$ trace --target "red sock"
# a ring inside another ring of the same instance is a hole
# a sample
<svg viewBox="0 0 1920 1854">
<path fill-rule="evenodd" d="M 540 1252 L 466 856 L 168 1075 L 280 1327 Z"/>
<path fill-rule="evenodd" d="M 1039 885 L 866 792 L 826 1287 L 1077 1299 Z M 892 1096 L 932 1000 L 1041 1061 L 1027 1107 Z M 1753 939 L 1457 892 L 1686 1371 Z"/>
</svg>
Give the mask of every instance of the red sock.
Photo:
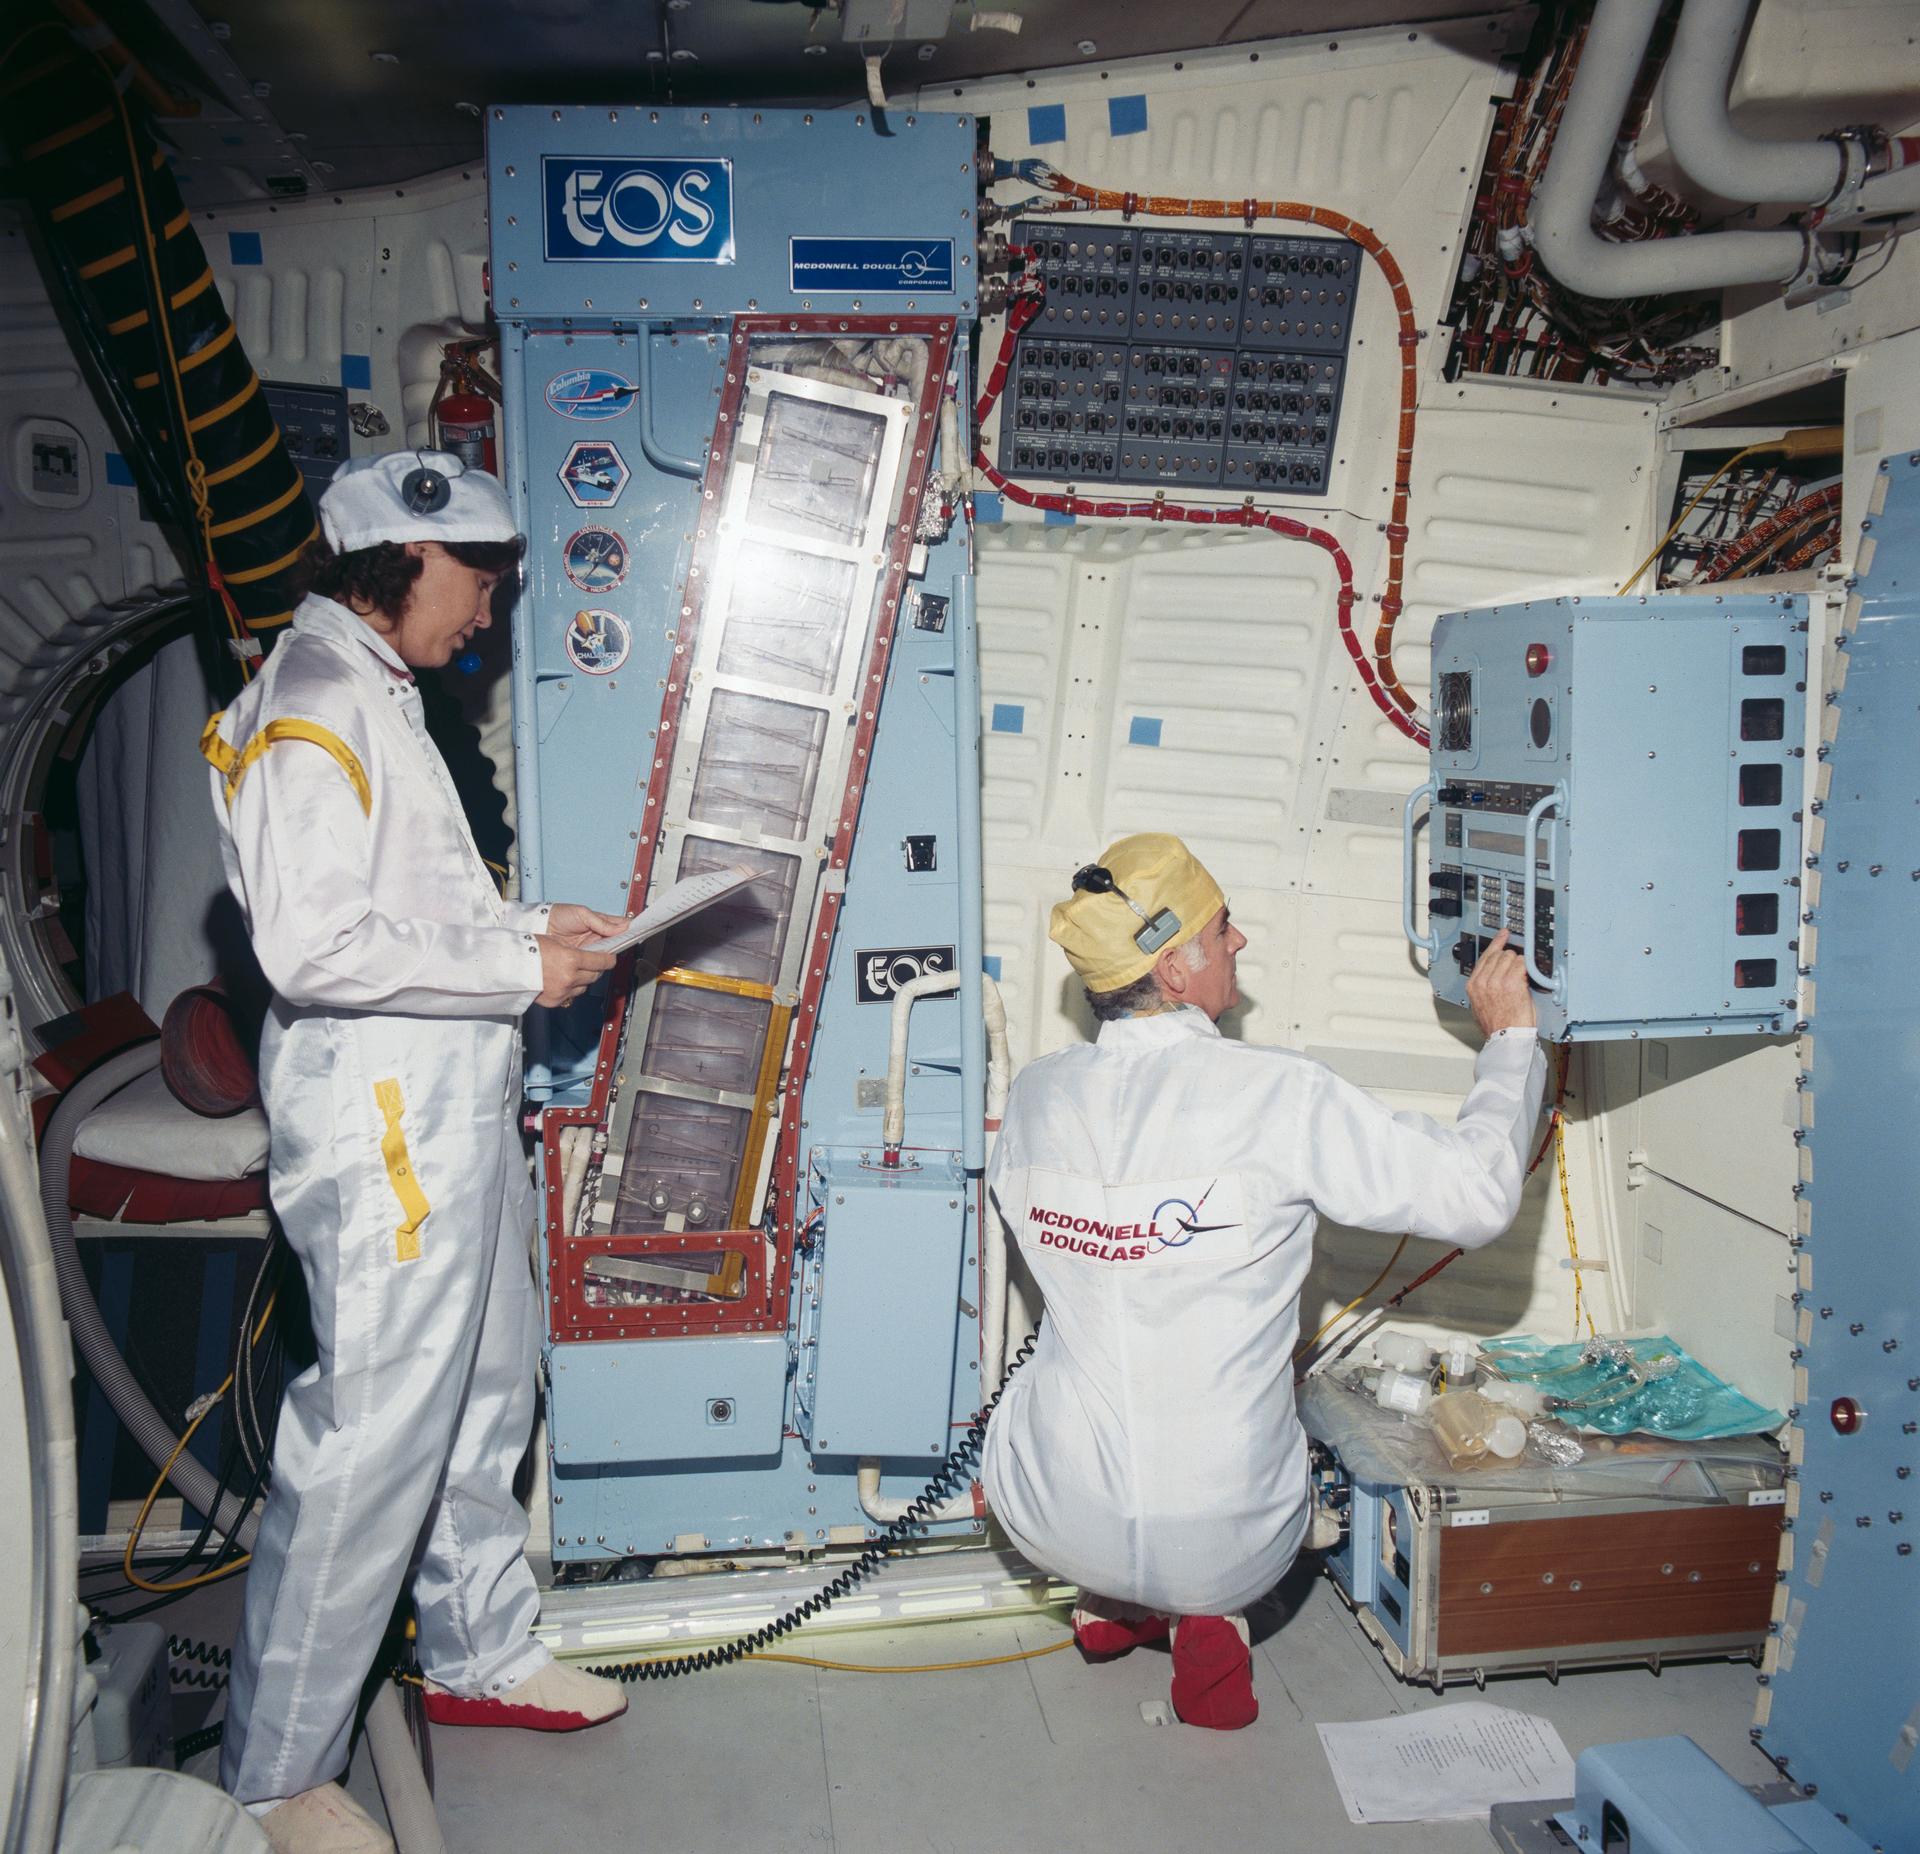
<svg viewBox="0 0 1920 1854">
<path fill-rule="evenodd" d="M 1186 1724 L 1220 1730 L 1237 1730 L 1252 1724 L 1258 1716 L 1258 1702 L 1253 1693 L 1250 1650 L 1234 1623 L 1220 1616 L 1183 1617 L 1173 1635 L 1172 1705 L 1177 1717 Z"/>
<path fill-rule="evenodd" d="M 1133 1648 L 1167 1639 L 1171 1627 L 1168 1619 L 1158 1615 L 1126 1620 L 1097 1616 L 1076 1610 L 1073 1620 L 1075 1642 L 1084 1656 L 1093 1661 L 1109 1660 L 1130 1652 Z"/>
</svg>

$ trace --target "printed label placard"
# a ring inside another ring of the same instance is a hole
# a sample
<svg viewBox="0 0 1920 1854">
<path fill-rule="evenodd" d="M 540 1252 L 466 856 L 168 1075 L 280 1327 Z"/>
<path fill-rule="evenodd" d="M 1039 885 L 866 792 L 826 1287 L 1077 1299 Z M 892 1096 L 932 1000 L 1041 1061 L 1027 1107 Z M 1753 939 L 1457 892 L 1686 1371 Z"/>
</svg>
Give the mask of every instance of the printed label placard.
<svg viewBox="0 0 1920 1854">
<path fill-rule="evenodd" d="M 890 1003 L 898 987 L 930 973 L 946 973 L 955 970 L 956 949 L 949 945 L 859 950 L 855 954 L 856 996 L 859 1003 Z"/>
<path fill-rule="evenodd" d="M 797 236 L 790 239 L 791 284 L 795 293 L 903 293 L 950 294 L 955 290 L 955 245 L 950 239 L 896 239 L 818 236 Z"/>
<path fill-rule="evenodd" d="M 731 264 L 735 258 L 731 160 L 722 159 L 603 158 L 548 156 L 543 157 L 544 252 L 548 262 L 677 262 Z"/>
</svg>

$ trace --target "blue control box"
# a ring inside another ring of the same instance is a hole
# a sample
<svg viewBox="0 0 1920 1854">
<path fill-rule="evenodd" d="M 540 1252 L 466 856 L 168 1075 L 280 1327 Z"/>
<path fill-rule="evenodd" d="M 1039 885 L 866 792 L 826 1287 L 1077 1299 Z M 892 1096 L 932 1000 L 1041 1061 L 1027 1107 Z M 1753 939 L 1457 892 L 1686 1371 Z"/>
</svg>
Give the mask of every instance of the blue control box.
<svg viewBox="0 0 1920 1854">
<path fill-rule="evenodd" d="M 1432 776 L 1408 801 L 1404 830 L 1406 935 L 1428 954 L 1435 996 L 1464 1006 L 1466 981 L 1481 953 L 1502 930 L 1527 960 L 1543 1036 L 1553 1040 L 1790 1032 L 1797 1016 L 1807 632 L 1804 600 L 1791 594 L 1552 599 L 1440 617 L 1434 632 Z M 1417 922 L 1416 830 L 1428 800 L 1425 927 Z"/>
</svg>

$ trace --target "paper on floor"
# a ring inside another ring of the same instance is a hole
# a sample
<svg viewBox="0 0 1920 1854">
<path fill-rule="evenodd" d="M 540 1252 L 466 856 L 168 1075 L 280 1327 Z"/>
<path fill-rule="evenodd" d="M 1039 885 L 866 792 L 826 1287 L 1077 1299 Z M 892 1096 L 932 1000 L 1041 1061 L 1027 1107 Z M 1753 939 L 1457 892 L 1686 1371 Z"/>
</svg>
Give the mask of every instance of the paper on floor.
<svg viewBox="0 0 1920 1854">
<path fill-rule="evenodd" d="M 1380 1720 L 1319 1725 L 1319 1735 L 1349 1820 L 1359 1824 L 1470 1818 L 1485 1815 L 1494 1803 L 1569 1798 L 1574 1792 L 1574 1766 L 1556 1729 L 1544 1719 L 1479 1701 L 1462 1701 Z"/>
</svg>

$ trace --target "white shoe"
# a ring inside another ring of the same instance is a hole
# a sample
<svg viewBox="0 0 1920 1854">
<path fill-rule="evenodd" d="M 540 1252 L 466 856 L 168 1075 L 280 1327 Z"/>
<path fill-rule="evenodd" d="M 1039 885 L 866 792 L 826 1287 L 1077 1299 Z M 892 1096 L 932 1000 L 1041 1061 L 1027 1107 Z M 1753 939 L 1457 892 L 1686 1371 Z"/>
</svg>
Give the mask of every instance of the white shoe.
<svg viewBox="0 0 1920 1854">
<path fill-rule="evenodd" d="M 337 1783 L 330 1782 L 286 1800 L 258 1819 L 271 1847 L 279 1854 L 395 1854 L 395 1843 Z"/>
<path fill-rule="evenodd" d="M 572 1731 L 587 1728 L 623 1714 L 629 1704 L 623 1684 L 557 1661 L 550 1662 L 506 1692 L 497 1695 L 461 1696 L 431 1680 L 423 1681 L 425 1713 L 432 1723 L 452 1725 L 509 1726 L 542 1731 Z"/>
</svg>

